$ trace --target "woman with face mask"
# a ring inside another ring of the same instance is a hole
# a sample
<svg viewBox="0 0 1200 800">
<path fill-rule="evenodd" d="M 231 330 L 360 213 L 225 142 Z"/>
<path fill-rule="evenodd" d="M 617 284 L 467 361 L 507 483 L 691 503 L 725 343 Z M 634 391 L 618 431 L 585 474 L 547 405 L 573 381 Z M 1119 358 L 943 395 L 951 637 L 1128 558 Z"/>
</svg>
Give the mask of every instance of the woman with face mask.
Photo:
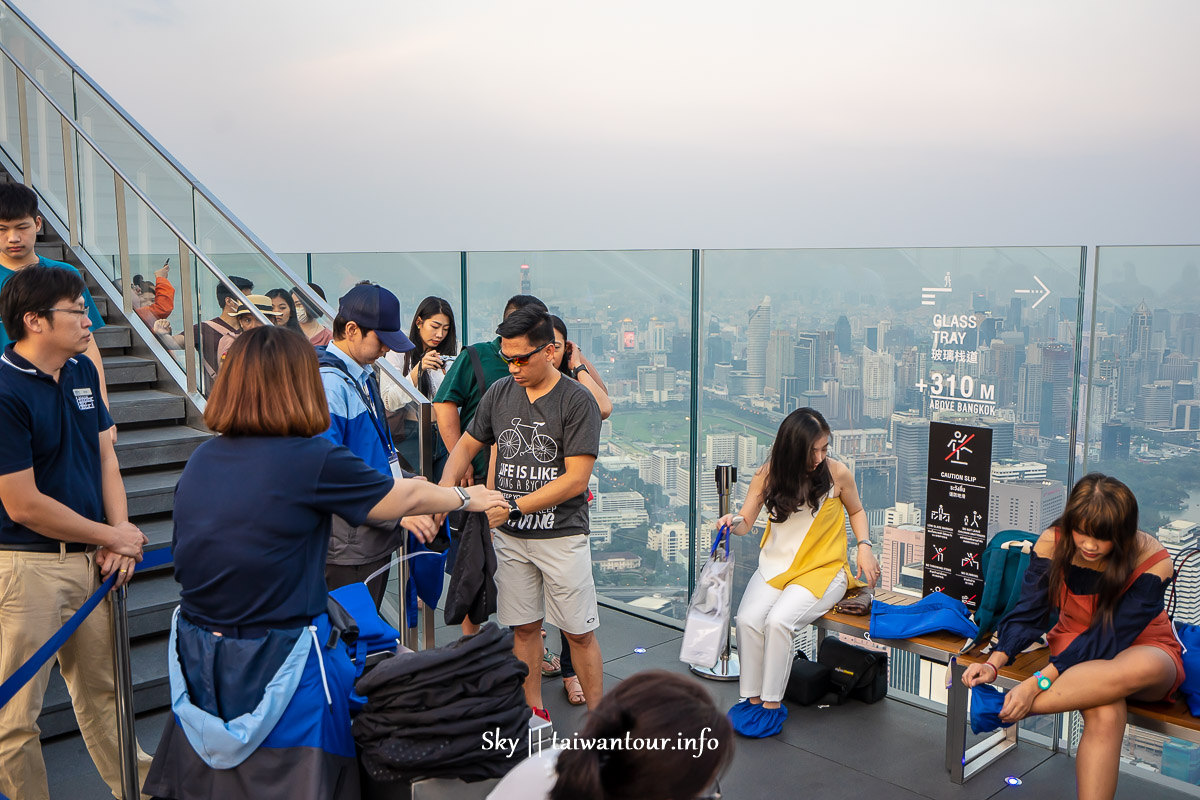
<svg viewBox="0 0 1200 800">
<path fill-rule="evenodd" d="M 332 331 L 319 323 L 320 311 L 308 304 L 297 289 L 292 289 L 292 297 L 295 307 L 295 317 L 300 327 L 301 331 L 315 347 L 323 347 L 332 341 Z M 326 293 L 317 285 L 311 282 L 308 287 L 324 300 Z"/>
</svg>

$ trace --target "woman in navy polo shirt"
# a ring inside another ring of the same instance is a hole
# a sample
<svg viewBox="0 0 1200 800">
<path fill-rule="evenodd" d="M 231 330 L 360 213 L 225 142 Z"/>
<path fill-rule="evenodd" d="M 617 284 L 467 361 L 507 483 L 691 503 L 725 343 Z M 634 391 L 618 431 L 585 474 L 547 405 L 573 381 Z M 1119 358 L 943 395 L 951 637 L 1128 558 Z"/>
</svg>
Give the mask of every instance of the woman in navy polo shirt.
<svg viewBox="0 0 1200 800">
<path fill-rule="evenodd" d="M 204 421 L 218 436 L 195 450 L 175 490 L 174 574 L 181 586 L 181 605 L 173 625 L 169 658 L 173 710 L 143 792 L 165 798 L 358 797 L 357 774 L 348 706 L 354 671 L 343 650 L 331 643 L 324 572 L 333 513 L 356 526 L 368 520 L 506 505 L 500 494 L 480 486 L 460 491 L 417 480 L 395 480 L 372 469 L 346 449 L 318 435 L 330 422 L 314 349 L 304 338 L 283 327 L 261 327 L 243 334 L 231 348 L 208 402 Z"/>
</svg>

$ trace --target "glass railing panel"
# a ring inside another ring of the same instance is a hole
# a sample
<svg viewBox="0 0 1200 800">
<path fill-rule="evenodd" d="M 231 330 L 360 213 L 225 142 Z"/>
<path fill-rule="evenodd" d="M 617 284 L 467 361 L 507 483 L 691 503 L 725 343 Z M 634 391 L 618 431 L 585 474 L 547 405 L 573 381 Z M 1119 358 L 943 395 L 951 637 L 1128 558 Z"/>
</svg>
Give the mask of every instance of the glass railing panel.
<svg viewBox="0 0 1200 800">
<path fill-rule="evenodd" d="M 1026 248 L 704 251 L 701 320 L 703 388 L 697 456 L 701 462 L 698 549 L 708 546 L 718 509 L 712 468 L 724 461 L 739 468 L 730 509 L 739 511 L 755 472 L 768 457 L 781 421 L 796 407 L 814 407 L 825 416 L 833 431 L 830 454 L 852 468 L 868 518 L 869 534 L 882 567 L 881 588 L 921 591 L 930 421 L 956 422 L 992 428 L 993 507 L 999 494 L 1038 490 L 1060 503 L 1068 485 L 1081 267 L 1081 248 Z M 767 518 L 762 513 L 751 535 L 736 538 L 735 598 L 740 598 L 758 565 L 759 545 Z M 892 671 L 907 692 L 920 690 L 916 660 Z M 994 514 L 987 532 L 1023 526 Z"/>
<path fill-rule="evenodd" d="M 1089 382 L 1081 439 L 1086 470 L 1112 475 L 1129 485 L 1138 500 L 1139 527 L 1157 538 L 1172 557 L 1200 543 L 1200 391 L 1200 246 L 1097 247 L 1093 320 L 1085 333 L 1084 379 Z M 1144 730 L 1129 729 L 1122 750 L 1123 761 L 1147 769 L 1171 774 L 1170 764 L 1164 771 L 1164 752 L 1189 747 L 1185 742 Z M 1200 569 L 1185 566 L 1172 588 L 1177 598 L 1173 618 L 1179 624 L 1200 624 Z"/>
<path fill-rule="evenodd" d="M 309 253 L 276 253 L 277 257 L 302 279 L 308 281 L 308 269 Z"/>
<path fill-rule="evenodd" d="M 43 41 L 26 23 L 4 4 L 0 9 L 0 41 L 14 56 L 63 108 L 70 111 L 73 106 L 71 69 L 68 64 Z"/>
<path fill-rule="evenodd" d="M 188 181 L 82 78 L 75 74 L 76 118 L 79 125 L 134 184 L 138 186 L 164 215 L 190 239 L 195 236 L 191 187 Z"/>
<path fill-rule="evenodd" d="M 461 256 L 458 252 L 367 252 L 362 253 L 315 253 L 311 254 L 312 280 L 324 289 L 331 305 L 336 309 L 338 299 L 359 281 L 369 280 L 387 288 L 400 300 L 406 328 L 423 298 L 434 296 L 447 300 L 455 313 L 456 334 L 462 338 Z M 304 270 L 298 269 L 298 274 L 304 275 Z"/>
<path fill-rule="evenodd" d="M 62 117 L 37 89 L 26 81 L 30 144 L 30 170 L 35 188 L 60 219 L 66 220 L 68 204 L 62 133 Z"/>
<path fill-rule="evenodd" d="M 121 268 L 119 262 L 119 243 L 117 233 L 116 197 L 113 171 L 103 159 L 80 138 L 76 136 L 77 152 L 77 180 L 80 211 L 81 245 L 105 271 L 116 286 L 121 284 Z"/>
<path fill-rule="evenodd" d="M 469 253 L 467 266 L 469 327 L 474 341 L 491 339 L 510 295 L 534 293 L 565 321 L 570 341 L 578 346 L 607 386 L 613 407 L 611 418 L 602 424 L 599 456 L 593 474 L 593 501 L 590 507 L 593 570 L 599 593 L 607 602 L 625 605 L 638 612 L 683 619 L 687 601 L 689 502 L 688 468 L 690 395 L 692 268 L 691 250 L 663 251 L 513 252 Z"/>
<path fill-rule="evenodd" d="M 18 70 L 7 58 L 0 58 L 0 144 L 8 158 L 21 170 L 25 169 L 21 162 L 21 134 L 17 82 Z M 20 177 L 14 174 L 14 178 Z"/>
</svg>

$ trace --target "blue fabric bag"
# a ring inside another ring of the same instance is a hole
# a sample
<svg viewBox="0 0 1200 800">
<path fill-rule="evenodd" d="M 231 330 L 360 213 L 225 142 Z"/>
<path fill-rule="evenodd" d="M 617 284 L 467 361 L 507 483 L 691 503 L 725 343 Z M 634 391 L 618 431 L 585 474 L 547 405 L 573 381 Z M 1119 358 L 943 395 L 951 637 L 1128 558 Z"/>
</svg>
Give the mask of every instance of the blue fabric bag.
<svg viewBox="0 0 1200 800">
<path fill-rule="evenodd" d="M 379 616 L 369 590 L 364 583 L 352 583 L 333 590 L 329 594 L 353 619 L 358 628 L 356 640 L 352 642 L 347 641 L 347 649 L 356 669 L 356 677 L 361 675 L 366 663 L 366 656 L 372 653 L 390 650 L 394 651 L 401 637 L 399 631 L 390 625 Z"/>
<path fill-rule="evenodd" d="M 436 608 L 443 592 L 448 551 L 452 541 L 448 516 L 443 525 L 443 529 L 434 540 L 427 545 L 409 533 L 408 552 L 410 554 L 409 569 L 417 595 L 429 608 Z M 411 619 L 415 620 L 416 609 L 410 607 Z"/>
<path fill-rule="evenodd" d="M 1185 700 L 1192 715 L 1200 717 L 1200 625 L 1176 624 L 1176 632 L 1184 648 L 1183 659 L 1185 674 L 1185 678 L 1179 689 Z"/>
<path fill-rule="evenodd" d="M 877 600 L 872 602 L 869 636 L 873 639 L 905 639 L 936 631 L 947 631 L 973 640 L 978 634 L 978 628 L 970 619 L 970 613 L 963 603 L 940 592 L 933 592 L 912 605 L 893 605 Z"/>
<path fill-rule="evenodd" d="M 1004 703 L 1005 694 L 991 684 L 980 684 L 971 688 L 970 717 L 971 730 L 976 734 L 988 733 L 997 729 L 1011 727 L 1014 723 L 1001 721 L 999 715 Z"/>
</svg>

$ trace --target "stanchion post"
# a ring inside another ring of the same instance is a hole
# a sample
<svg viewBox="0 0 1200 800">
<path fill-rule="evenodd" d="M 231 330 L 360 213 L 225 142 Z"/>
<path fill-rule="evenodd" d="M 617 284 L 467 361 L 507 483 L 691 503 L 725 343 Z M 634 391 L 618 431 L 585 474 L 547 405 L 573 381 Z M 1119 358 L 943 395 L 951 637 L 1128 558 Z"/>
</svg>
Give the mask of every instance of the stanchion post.
<svg viewBox="0 0 1200 800">
<path fill-rule="evenodd" d="M 737 654 L 732 652 L 732 634 L 727 636 L 725 648 L 716 665 L 711 668 L 692 665 L 690 670 L 701 677 L 722 681 L 738 680 L 740 676 L 740 667 Z M 737 479 L 737 468 L 725 463 L 716 465 L 715 478 L 718 497 L 719 514 L 722 518 L 729 513 L 731 490 Z"/>
<path fill-rule="evenodd" d="M 113 658 L 122 790 L 125 800 L 137 800 L 140 796 L 140 784 L 137 763 L 137 745 L 135 733 L 135 720 L 127 607 L 127 589 L 123 586 L 110 593 L 112 604 Z"/>
</svg>

